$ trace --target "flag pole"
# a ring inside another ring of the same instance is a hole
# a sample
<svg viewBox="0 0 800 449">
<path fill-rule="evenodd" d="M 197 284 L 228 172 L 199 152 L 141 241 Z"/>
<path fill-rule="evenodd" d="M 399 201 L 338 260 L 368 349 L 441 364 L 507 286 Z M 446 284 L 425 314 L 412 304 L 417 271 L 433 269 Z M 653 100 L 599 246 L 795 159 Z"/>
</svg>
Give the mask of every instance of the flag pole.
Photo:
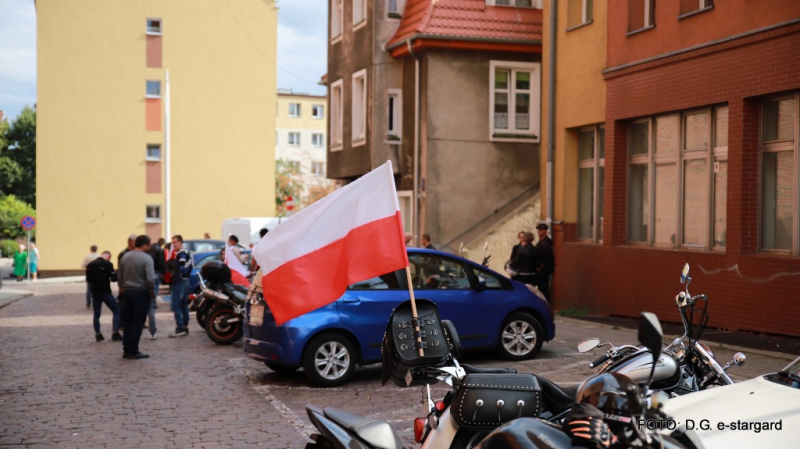
<svg viewBox="0 0 800 449">
<path fill-rule="evenodd" d="M 405 270 L 407 275 L 407 279 L 409 288 L 410 297 L 412 312 L 412 317 L 414 321 L 415 332 L 417 333 L 417 338 L 419 353 L 420 357 L 424 357 L 424 350 L 422 346 L 422 340 L 420 334 L 420 328 L 417 320 L 418 318 L 413 287 L 411 274 L 410 270 L 410 266 L 406 266 Z"/>
</svg>

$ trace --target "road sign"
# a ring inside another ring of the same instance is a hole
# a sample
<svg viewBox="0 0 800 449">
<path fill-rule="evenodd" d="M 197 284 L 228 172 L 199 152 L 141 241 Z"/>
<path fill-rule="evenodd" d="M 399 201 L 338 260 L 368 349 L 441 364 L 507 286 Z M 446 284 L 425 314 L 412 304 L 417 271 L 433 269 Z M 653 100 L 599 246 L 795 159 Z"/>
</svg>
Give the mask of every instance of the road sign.
<svg viewBox="0 0 800 449">
<path fill-rule="evenodd" d="M 285 201 L 284 204 L 286 210 L 291 211 L 293 210 L 294 206 L 294 201 L 292 196 L 287 196 Z"/>
<path fill-rule="evenodd" d="M 20 224 L 23 229 L 27 231 L 29 231 L 33 229 L 36 225 L 36 219 L 30 216 L 26 216 L 21 219 Z"/>
</svg>

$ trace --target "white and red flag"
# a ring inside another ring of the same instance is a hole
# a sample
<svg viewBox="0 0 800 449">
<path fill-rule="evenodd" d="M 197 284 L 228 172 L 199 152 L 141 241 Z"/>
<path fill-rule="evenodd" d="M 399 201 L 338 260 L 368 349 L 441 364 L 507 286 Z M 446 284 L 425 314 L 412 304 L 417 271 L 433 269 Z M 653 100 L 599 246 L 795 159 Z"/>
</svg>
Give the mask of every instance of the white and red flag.
<svg viewBox="0 0 800 449">
<path fill-rule="evenodd" d="M 348 285 L 408 266 L 408 261 L 401 218 L 391 162 L 387 163 L 302 210 L 268 233 L 254 248 L 254 255 L 262 270 L 264 297 L 278 325 L 303 314 L 333 302 L 343 295 Z"/>
<path fill-rule="evenodd" d="M 225 263 L 231 271 L 231 281 L 236 284 L 248 287 L 250 284 L 247 278 L 249 271 L 241 262 L 237 257 L 232 246 L 226 245 L 225 248 Z"/>
</svg>

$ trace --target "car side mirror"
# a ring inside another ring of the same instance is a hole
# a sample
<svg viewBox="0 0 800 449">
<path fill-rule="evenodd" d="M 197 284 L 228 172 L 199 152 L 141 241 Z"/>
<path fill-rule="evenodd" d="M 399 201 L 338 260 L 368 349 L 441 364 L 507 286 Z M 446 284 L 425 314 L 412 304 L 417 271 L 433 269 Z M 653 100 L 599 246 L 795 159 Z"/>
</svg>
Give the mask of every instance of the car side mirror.
<svg viewBox="0 0 800 449">
<path fill-rule="evenodd" d="M 600 340 L 597 338 L 594 338 L 585 340 L 578 345 L 578 352 L 584 353 L 596 348 L 600 344 Z"/>
<path fill-rule="evenodd" d="M 688 263 L 686 263 L 683 268 L 682 273 L 680 279 L 681 284 L 686 284 L 690 279 L 688 276 L 690 268 Z"/>
</svg>

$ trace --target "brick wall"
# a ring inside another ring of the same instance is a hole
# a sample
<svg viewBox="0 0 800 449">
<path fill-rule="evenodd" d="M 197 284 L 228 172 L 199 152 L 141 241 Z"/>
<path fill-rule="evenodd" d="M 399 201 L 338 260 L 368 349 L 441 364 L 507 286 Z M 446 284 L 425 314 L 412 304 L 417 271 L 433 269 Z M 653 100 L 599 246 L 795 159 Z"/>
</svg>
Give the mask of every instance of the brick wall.
<svg viewBox="0 0 800 449">
<path fill-rule="evenodd" d="M 796 24 L 607 73 L 605 224 L 603 244 L 588 244 L 576 241 L 576 226 L 569 223 L 558 226 L 554 233 L 557 265 L 554 292 L 558 306 L 587 306 L 592 313 L 636 316 L 642 311 L 653 311 L 664 321 L 680 321 L 673 298 L 682 288 L 679 277 L 683 263 L 691 263 L 692 294 L 706 293 L 709 297 L 710 326 L 800 336 L 800 257 L 758 253 L 759 193 L 759 107 L 763 96 L 800 90 L 800 25 Z M 728 103 L 727 247 L 725 252 L 675 250 L 628 245 L 626 236 L 627 218 L 627 125 L 629 119 Z"/>
</svg>

